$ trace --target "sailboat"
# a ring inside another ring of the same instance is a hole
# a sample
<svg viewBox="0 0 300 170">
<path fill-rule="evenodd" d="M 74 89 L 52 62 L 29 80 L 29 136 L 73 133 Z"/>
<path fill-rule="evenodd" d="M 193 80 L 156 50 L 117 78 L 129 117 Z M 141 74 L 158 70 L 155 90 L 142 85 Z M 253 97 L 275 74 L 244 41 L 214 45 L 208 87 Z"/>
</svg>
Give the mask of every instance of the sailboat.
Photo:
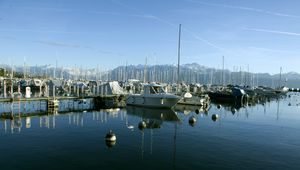
<svg viewBox="0 0 300 170">
<path fill-rule="evenodd" d="M 279 77 L 280 75 L 279 82 L 279 87 L 275 89 L 275 93 L 280 94 L 286 94 L 289 90 L 289 88 L 284 86 L 282 86 L 281 82 L 282 84 L 282 67 L 280 67 L 280 73 Z"/>
</svg>

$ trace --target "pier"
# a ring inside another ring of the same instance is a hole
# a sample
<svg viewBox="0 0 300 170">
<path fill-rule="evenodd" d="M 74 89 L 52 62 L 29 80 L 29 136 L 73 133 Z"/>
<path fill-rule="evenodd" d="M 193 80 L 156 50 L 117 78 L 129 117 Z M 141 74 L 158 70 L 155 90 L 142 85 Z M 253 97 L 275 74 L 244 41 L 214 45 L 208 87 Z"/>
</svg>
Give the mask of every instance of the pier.
<svg viewBox="0 0 300 170">
<path fill-rule="evenodd" d="M 6 118 L 11 119 L 16 116 L 22 116 L 20 117 L 39 115 L 48 114 L 69 112 L 73 112 L 91 110 L 96 110 L 108 108 L 116 108 L 125 107 L 125 95 L 101 95 L 97 96 L 73 97 L 54 97 L 56 98 L 48 97 L 26 98 L 0 98 L 0 110 L 2 110 L 0 113 L 0 118 Z"/>
</svg>

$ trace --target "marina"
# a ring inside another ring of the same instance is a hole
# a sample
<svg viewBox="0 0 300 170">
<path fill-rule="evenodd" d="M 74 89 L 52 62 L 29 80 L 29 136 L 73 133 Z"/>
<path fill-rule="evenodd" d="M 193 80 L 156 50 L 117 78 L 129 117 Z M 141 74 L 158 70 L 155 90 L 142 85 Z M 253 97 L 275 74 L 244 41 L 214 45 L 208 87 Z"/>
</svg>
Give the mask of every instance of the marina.
<svg viewBox="0 0 300 170">
<path fill-rule="evenodd" d="M 230 107 L 217 105 L 212 102 L 209 109 L 205 111 L 198 107 L 190 106 L 173 110 L 144 108 L 132 106 L 121 109 L 103 109 L 91 111 L 70 112 L 24 117 L 12 120 L 3 118 L 0 122 L 1 143 L 0 148 L 5 154 L 1 154 L 0 161 L 4 169 L 37 169 L 42 166 L 46 169 L 60 168 L 69 169 L 98 168 L 111 169 L 128 168 L 157 169 L 191 169 L 195 168 L 214 169 L 226 168 L 233 169 L 254 169 L 258 168 L 267 169 L 297 169 L 300 150 L 298 130 L 300 130 L 299 105 L 300 97 L 298 93 L 289 93 L 286 97 L 276 100 L 240 108 L 233 113 Z M 115 142 L 107 142 L 105 136 L 111 129 L 116 136 Z M 194 117 L 198 121 L 192 126 L 189 122 L 190 117 Z M 146 122 L 145 128 L 140 129 L 138 124 L 142 121 Z M 213 115 L 218 115 L 217 119 L 213 119 Z"/>
<path fill-rule="evenodd" d="M 300 170 L 300 60 L 299 35 L 300 21 L 299 2 L 295 0 L 283 1 L 260 0 L 242 1 L 204 0 L 167 1 L 113 0 L 104 1 L 28 0 L 24 1 L 10 0 L 1 0 L 0 5 L 0 91 L 0 170 L 47 170 L 118 169 L 167 170 L 171 169 L 246 170 L 260 169 L 267 170 Z"/>
</svg>

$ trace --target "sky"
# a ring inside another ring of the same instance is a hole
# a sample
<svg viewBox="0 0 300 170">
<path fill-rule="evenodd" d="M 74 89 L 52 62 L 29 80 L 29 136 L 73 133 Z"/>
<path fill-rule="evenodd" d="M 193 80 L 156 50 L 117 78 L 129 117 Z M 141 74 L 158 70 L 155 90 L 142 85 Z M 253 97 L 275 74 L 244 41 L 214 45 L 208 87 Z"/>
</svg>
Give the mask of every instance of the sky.
<svg viewBox="0 0 300 170">
<path fill-rule="evenodd" d="M 240 69 L 253 72 L 267 72 L 273 74 L 279 73 L 281 66 L 284 72 L 296 71 L 300 73 L 300 0 L 183 0 L 39 0 L 0 0 L 0 64 L 19 65 L 43 65 L 47 64 L 68 67 L 94 68 L 98 66 L 101 70 L 114 68 L 121 65 L 144 64 L 147 57 L 147 64 L 177 64 L 178 38 L 178 26 L 182 23 L 181 40 L 181 64 L 196 62 L 207 67 L 222 68 L 222 55 L 225 60 L 225 68 L 232 70 Z"/>
</svg>

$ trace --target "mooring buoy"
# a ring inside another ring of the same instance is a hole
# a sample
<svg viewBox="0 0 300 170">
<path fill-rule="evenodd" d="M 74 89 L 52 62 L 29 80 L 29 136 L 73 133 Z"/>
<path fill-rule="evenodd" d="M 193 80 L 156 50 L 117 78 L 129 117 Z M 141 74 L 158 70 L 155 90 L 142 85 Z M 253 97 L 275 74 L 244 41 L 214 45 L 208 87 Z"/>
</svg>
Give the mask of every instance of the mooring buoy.
<svg viewBox="0 0 300 170">
<path fill-rule="evenodd" d="M 219 117 L 219 115 L 217 114 L 213 114 L 212 116 L 212 120 L 215 121 L 217 121 Z"/>
<path fill-rule="evenodd" d="M 197 120 L 194 116 L 191 116 L 189 119 L 189 123 L 192 127 L 193 126 L 196 124 Z"/>
<path fill-rule="evenodd" d="M 234 108 L 231 109 L 232 114 L 236 114 L 235 113 L 237 110 Z"/>
<path fill-rule="evenodd" d="M 219 103 L 219 105 L 217 105 L 217 108 L 220 109 L 222 107 Z"/>
<path fill-rule="evenodd" d="M 140 121 L 142 122 L 139 122 L 138 127 L 140 130 L 144 130 L 142 129 L 146 128 L 147 125 L 146 125 L 145 121 Z"/>
<path fill-rule="evenodd" d="M 113 131 L 111 129 L 106 135 L 105 139 L 107 140 L 105 141 L 114 142 L 116 141 L 116 137 L 115 133 L 111 132 Z"/>
</svg>

